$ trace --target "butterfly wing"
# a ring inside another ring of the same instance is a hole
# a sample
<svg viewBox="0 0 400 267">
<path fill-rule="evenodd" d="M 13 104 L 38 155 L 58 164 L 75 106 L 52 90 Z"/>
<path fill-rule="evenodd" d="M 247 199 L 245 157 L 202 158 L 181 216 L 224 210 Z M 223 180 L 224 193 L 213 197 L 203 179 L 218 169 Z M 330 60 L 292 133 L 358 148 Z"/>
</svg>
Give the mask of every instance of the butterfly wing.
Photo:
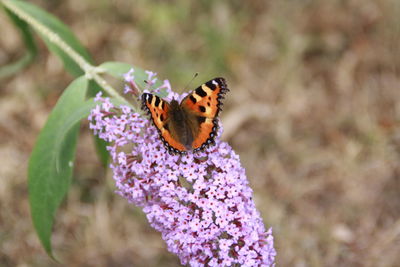
<svg viewBox="0 0 400 267">
<path fill-rule="evenodd" d="M 184 145 L 180 143 L 177 139 L 173 137 L 168 127 L 168 123 L 169 119 L 168 112 L 170 108 L 169 103 L 163 100 L 159 97 L 155 95 L 147 93 L 142 94 L 142 109 L 148 111 L 155 126 L 158 130 L 161 138 L 164 144 L 169 151 L 177 153 L 177 152 L 186 150 Z"/>
<path fill-rule="evenodd" d="M 193 117 L 192 122 L 192 128 L 196 129 L 191 147 L 196 151 L 202 150 L 214 142 L 215 136 L 217 135 L 218 125 L 217 117 L 222 107 L 222 100 L 226 92 L 229 91 L 224 78 L 216 78 L 201 85 L 183 99 L 180 105 L 185 111 Z"/>
</svg>

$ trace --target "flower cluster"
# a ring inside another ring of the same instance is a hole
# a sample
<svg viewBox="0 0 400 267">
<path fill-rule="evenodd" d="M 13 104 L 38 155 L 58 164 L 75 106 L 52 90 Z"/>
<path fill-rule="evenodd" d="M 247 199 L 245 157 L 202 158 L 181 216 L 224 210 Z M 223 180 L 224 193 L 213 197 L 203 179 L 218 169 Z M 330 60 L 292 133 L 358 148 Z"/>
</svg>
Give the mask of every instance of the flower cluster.
<svg viewBox="0 0 400 267">
<path fill-rule="evenodd" d="M 203 152 L 174 155 L 168 154 L 159 138 L 157 131 L 149 120 L 127 106 L 114 106 L 110 100 L 99 95 L 95 98 L 99 103 L 89 116 L 90 126 L 99 137 L 111 143 L 108 148 L 111 155 L 113 174 L 119 194 L 138 206 L 142 207 L 152 227 L 161 233 L 170 251 L 178 255 L 182 264 L 188 264 L 192 266 L 273 266 L 276 253 L 273 246 L 273 237 L 270 229 L 266 231 L 259 213 L 256 209 L 244 170 L 240 163 L 239 157 L 228 144 L 216 138 L 216 144 Z M 169 97 L 177 97 L 171 90 L 169 82 L 165 81 L 162 87 L 169 93 Z M 134 84 L 133 70 L 125 76 L 128 83 Z M 155 83 L 154 73 L 148 72 L 150 85 Z M 129 92 L 129 87 L 124 91 Z"/>
</svg>

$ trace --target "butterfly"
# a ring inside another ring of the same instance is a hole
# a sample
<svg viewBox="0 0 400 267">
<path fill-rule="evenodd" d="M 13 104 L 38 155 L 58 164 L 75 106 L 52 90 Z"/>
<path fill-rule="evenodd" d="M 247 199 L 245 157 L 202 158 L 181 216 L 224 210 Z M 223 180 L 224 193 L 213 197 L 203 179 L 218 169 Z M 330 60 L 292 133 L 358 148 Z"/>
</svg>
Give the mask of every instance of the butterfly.
<svg viewBox="0 0 400 267">
<path fill-rule="evenodd" d="M 170 154 L 184 154 L 190 151 L 201 151 L 211 145 L 215 144 L 215 138 L 217 134 L 218 126 L 218 121 L 217 117 L 221 109 L 224 96 L 228 89 L 224 78 L 216 78 L 203 84 L 188 94 L 180 103 L 174 99 L 169 102 L 153 94 L 147 93 L 142 93 L 142 109 L 148 112 L 155 126 L 158 130 L 161 139 Z"/>
</svg>

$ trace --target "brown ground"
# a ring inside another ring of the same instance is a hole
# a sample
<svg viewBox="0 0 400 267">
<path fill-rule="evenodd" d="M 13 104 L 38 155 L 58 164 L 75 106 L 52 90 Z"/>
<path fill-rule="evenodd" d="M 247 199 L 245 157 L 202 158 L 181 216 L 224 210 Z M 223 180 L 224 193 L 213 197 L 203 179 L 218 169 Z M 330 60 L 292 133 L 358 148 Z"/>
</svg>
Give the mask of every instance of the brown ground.
<svg viewBox="0 0 400 267">
<path fill-rule="evenodd" d="M 273 226 L 276 245 L 278 266 L 396 266 L 400 260 L 400 87 L 400 2 L 396 0 L 306 1 L 191 1 L 180 0 L 172 1 L 53 1 L 35 0 L 37 4 L 54 14 L 71 27 L 99 64 L 111 60 L 128 62 L 158 72 L 161 78 L 169 78 L 175 88 L 182 88 L 196 72 L 201 72 L 190 88 L 209 78 L 225 76 L 230 88 L 222 118 L 225 129 L 224 137 L 240 155 L 255 193 L 255 200 L 267 227 Z M 65 266 L 180 266 L 177 258 L 168 252 L 158 233 L 150 228 L 142 212 L 113 193 L 114 187 L 110 173 L 102 170 L 96 157 L 88 128 L 85 122 L 80 139 L 73 185 L 58 215 L 53 237 L 54 252 Z M 57 98 L 72 79 L 64 70 L 59 61 L 40 43 L 40 54 L 33 64 L 19 73 L 0 82 L 0 266 L 59 266 L 44 254 L 32 227 L 27 197 L 27 161 L 37 136 Z M 0 12 L 0 65 L 13 62 L 24 50 L 17 32 L 4 14 Z"/>
</svg>

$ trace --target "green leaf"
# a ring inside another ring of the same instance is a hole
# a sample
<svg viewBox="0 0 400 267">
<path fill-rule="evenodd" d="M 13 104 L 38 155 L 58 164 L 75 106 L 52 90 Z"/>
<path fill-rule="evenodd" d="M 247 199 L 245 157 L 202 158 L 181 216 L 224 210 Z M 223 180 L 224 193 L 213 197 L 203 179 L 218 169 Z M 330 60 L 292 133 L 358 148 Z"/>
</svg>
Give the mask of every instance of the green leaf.
<svg viewBox="0 0 400 267">
<path fill-rule="evenodd" d="M 91 58 L 86 50 L 68 27 L 55 17 L 47 12 L 32 4 L 24 1 L 12 1 L 12 4 L 16 6 L 21 10 L 31 16 L 53 32 L 55 33 L 76 52 L 86 60 L 90 63 L 92 62 Z M 84 72 L 74 60 L 44 35 L 38 32 L 50 50 L 54 53 L 61 58 L 67 71 L 76 76 L 81 76 Z"/>
<path fill-rule="evenodd" d="M 101 69 L 102 69 L 108 74 L 118 79 L 123 80 L 125 80 L 124 79 L 123 75 L 127 73 L 131 68 L 132 70 L 133 66 L 127 63 L 117 62 L 105 62 L 98 67 Z M 136 67 L 135 70 L 136 72 Z"/>
<path fill-rule="evenodd" d="M 27 23 L 19 18 L 14 14 L 7 9 L 5 9 L 6 13 L 14 24 L 19 30 L 22 38 L 26 46 L 27 50 L 23 56 L 15 62 L 1 67 L 0 70 L 0 79 L 10 76 L 22 69 L 30 63 L 31 63 L 37 54 L 37 48 L 31 31 Z"/>
<path fill-rule="evenodd" d="M 98 67 L 103 70 L 107 73 L 116 78 L 121 80 L 125 80 L 124 79 L 123 75 L 133 68 L 134 70 L 133 76 L 134 74 L 136 84 L 139 86 L 139 90 L 143 90 L 143 88 L 147 88 L 148 86 L 145 81 L 148 79 L 148 76 L 144 70 L 126 63 L 118 62 L 105 62 Z M 167 94 L 166 90 L 162 89 L 157 95 L 161 97 L 165 97 L 168 95 Z M 161 79 L 157 79 L 156 83 L 153 86 L 153 88 L 156 88 L 162 85 Z"/>
<path fill-rule="evenodd" d="M 109 162 L 110 156 L 108 151 L 106 147 L 110 144 L 102 139 L 101 140 L 98 136 L 94 136 L 93 138 L 97 154 L 100 160 L 102 165 L 105 167 L 107 167 Z"/>
<path fill-rule="evenodd" d="M 80 104 L 81 105 L 69 113 L 67 117 L 63 120 L 62 125 L 58 131 L 54 149 L 56 152 L 56 171 L 59 172 L 63 161 L 61 156 L 62 148 L 65 139 L 70 130 L 71 130 L 83 119 L 87 119 L 91 111 L 98 103 L 95 102 L 93 98 L 92 98 Z"/>
<path fill-rule="evenodd" d="M 28 174 L 29 199 L 33 223 L 42 244 L 48 254 L 53 257 L 51 246 L 51 234 L 55 213 L 68 190 L 70 184 L 75 156 L 76 144 L 79 131 L 79 119 L 88 115 L 85 98 L 88 81 L 84 77 L 80 77 L 70 84 L 56 104 L 39 136 L 29 161 Z"/>
</svg>

